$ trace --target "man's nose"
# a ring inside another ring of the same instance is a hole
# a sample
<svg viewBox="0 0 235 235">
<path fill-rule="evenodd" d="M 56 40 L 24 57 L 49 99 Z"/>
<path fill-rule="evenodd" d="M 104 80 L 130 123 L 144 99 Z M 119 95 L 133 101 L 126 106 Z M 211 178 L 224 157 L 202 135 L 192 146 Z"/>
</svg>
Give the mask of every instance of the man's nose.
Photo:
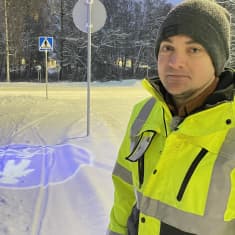
<svg viewBox="0 0 235 235">
<path fill-rule="evenodd" d="M 171 67 L 176 69 L 183 68 L 185 65 L 186 61 L 186 57 L 183 53 L 175 51 L 176 52 L 174 52 L 170 55 L 169 62 L 169 66 L 171 66 Z"/>
</svg>

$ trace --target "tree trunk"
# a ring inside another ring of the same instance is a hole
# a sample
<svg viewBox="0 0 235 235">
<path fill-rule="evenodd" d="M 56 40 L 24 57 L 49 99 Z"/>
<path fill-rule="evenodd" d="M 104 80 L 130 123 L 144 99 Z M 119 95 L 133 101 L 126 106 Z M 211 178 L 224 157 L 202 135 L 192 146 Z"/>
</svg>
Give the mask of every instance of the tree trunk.
<svg viewBox="0 0 235 235">
<path fill-rule="evenodd" d="M 6 81 L 9 82 L 10 82 L 10 73 L 9 56 L 9 46 L 8 42 L 9 44 L 8 35 L 8 23 L 7 6 L 7 0 L 4 0 L 4 4 L 5 14 L 4 19 L 5 17 L 5 50 L 6 66 Z"/>
</svg>

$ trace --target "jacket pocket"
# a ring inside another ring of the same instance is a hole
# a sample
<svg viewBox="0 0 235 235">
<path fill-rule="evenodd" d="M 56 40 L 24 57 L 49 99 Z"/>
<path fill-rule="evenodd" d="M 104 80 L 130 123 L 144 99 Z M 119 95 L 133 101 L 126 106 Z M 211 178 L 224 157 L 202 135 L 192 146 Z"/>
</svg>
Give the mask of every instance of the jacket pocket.
<svg viewBox="0 0 235 235">
<path fill-rule="evenodd" d="M 172 226 L 165 223 L 161 222 L 160 233 L 160 235 L 197 235 L 195 234 L 189 233 L 176 228 Z"/>
<path fill-rule="evenodd" d="M 182 200 L 184 193 L 191 178 L 194 172 L 199 164 L 206 154 L 207 154 L 208 150 L 207 150 L 203 148 L 201 150 L 196 157 L 190 166 L 188 170 L 182 183 L 178 193 L 177 196 L 177 200 L 180 201 Z"/>
<path fill-rule="evenodd" d="M 135 162 L 142 157 L 147 150 L 150 145 L 152 140 L 154 137 L 156 133 L 157 132 L 150 130 L 146 130 L 148 131 L 144 131 L 140 136 L 137 136 L 131 137 L 131 143 L 132 149 L 130 155 L 126 157 L 126 159 L 132 162 Z"/>
<path fill-rule="evenodd" d="M 138 162 L 138 169 L 139 183 L 139 187 L 140 189 L 144 181 L 144 155 L 147 150 L 149 147 L 156 133 L 157 132 L 150 130 L 148 130 L 144 132 L 138 137 L 138 136 L 134 138 L 131 139 L 136 140 L 131 144 L 133 149 L 131 153 L 126 159 L 127 160 L 131 162 Z"/>
</svg>

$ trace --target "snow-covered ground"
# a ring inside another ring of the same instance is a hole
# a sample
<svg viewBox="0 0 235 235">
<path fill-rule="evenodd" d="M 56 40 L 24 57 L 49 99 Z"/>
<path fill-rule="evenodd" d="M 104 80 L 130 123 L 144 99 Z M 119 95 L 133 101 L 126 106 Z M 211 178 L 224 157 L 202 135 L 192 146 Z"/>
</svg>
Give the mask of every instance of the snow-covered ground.
<svg viewBox="0 0 235 235">
<path fill-rule="evenodd" d="M 140 100 L 148 95 L 141 86 L 140 81 L 130 80 L 123 82 L 91 83 L 91 99 L 90 136 L 86 137 L 86 83 L 48 83 L 48 99 L 46 99 L 45 84 L 35 83 L 0 83 L 0 212 L 0 234 L 7 235 L 103 235 L 107 227 L 109 212 L 113 198 L 113 189 L 111 179 L 111 174 L 115 160 L 133 105 Z"/>
</svg>

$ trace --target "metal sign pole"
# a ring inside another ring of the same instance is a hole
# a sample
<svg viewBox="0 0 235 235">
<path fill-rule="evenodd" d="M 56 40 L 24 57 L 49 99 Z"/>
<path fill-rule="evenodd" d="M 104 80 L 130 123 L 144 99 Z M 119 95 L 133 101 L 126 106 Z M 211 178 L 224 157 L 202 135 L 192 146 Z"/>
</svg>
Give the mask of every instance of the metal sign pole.
<svg viewBox="0 0 235 235">
<path fill-rule="evenodd" d="M 91 16 L 93 0 L 87 0 L 88 7 L 87 8 L 88 13 L 87 16 L 88 16 L 87 23 L 87 30 L 88 34 L 87 41 L 88 39 L 87 50 L 87 136 L 89 136 L 90 132 L 90 106 L 91 108 L 90 99 L 90 93 L 91 75 L 91 37 L 92 29 Z"/>
<path fill-rule="evenodd" d="M 46 99 L 48 99 L 48 70 L 47 55 L 47 50 L 45 50 L 45 78 L 46 86 L 45 84 L 46 92 Z"/>
<path fill-rule="evenodd" d="M 72 12 L 74 22 L 76 27 L 80 30 L 88 34 L 87 41 L 88 39 L 87 48 L 87 136 L 89 136 L 90 132 L 90 95 L 91 73 L 91 34 L 99 30 L 104 26 L 106 19 L 107 15 L 106 10 L 103 4 L 98 0 L 78 0 L 73 9 L 73 14 Z"/>
<path fill-rule="evenodd" d="M 38 39 L 39 51 L 44 51 L 45 53 L 45 83 L 46 95 L 46 99 L 48 99 L 48 61 L 47 63 L 48 57 L 48 51 L 53 51 L 53 37 L 49 37 L 41 36 Z M 37 69 L 39 71 L 41 70 L 41 66 L 37 66 L 36 70 Z M 41 78 L 41 72 L 40 74 L 40 80 Z"/>
</svg>

